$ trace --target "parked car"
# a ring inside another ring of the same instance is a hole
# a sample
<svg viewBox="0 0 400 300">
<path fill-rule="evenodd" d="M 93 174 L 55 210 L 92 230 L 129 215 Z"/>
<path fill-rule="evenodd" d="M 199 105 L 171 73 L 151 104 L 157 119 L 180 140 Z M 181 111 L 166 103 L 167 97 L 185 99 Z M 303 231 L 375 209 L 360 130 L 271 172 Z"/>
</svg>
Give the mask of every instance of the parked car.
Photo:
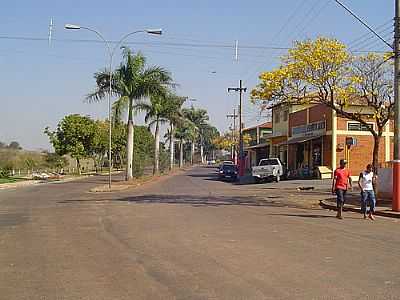
<svg viewBox="0 0 400 300">
<path fill-rule="evenodd" d="M 214 160 L 208 160 L 207 163 L 207 165 L 212 165 L 216 164 L 216 161 Z"/>
<path fill-rule="evenodd" d="M 269 159 L 264 159 L 260 160 L 259 165 L 252 168 L 252 175 L 256 182 L 259 182 L 265 180 L 273 180 L 277 182 L 279 182 L 282 176 L 283 178 L 284 174 L 284 169 L 282 164 L 279 158 L 267 158 Z"/>
<path fill-rule="evenodd" d="M 232 164 L 222 164 L 218 171 L 218 176 L 220 180 L 228 179 L 232 181 L 236 181 L 237 180 L 238 172 L 238 168 L 236 165 Z"/>
<path fill-rule="evenodd" d="M 227 165 L 235 165 L 233 161 L 226 160 L 228 161 L 223 161 L 220 166 Z"/>
</svg>

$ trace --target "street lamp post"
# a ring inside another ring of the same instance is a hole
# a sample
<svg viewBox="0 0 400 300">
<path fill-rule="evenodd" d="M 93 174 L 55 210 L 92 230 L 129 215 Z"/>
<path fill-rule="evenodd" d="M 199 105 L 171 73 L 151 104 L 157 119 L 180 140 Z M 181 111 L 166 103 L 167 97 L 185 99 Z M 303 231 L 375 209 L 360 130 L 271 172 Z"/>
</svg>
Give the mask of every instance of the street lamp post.
<svg viewBox="0 0 400 300">
<path fill-rule="evenodd" d="M 112 71 L 113 57 L 117 49 L 121 46 L 122 42 L 132 35 L 138 33 L 146 33 L 156 35 L 162 35 L 162 29 L 151 29 L 139 30 L 131 32 L 123 36 L 116 44 L 113 49 L 111 46 L 111 43 L 105 39 L 103 35 L 98 31 L 94 29 L 74 24 L 66 24 L 64 29 L 71 30 L 78 30 L 82 29 L 90 31 L 94 33 L 105 43 L 109 57 L 109 82 L 108 103 L 108 107 L 109 129 L 109 171 L 109 188 L 111 191 L 111 183 L 112 161 L 112 131 L 111 110 L 112 106 L 111 104 L 112 82 Z"/>
</svg>

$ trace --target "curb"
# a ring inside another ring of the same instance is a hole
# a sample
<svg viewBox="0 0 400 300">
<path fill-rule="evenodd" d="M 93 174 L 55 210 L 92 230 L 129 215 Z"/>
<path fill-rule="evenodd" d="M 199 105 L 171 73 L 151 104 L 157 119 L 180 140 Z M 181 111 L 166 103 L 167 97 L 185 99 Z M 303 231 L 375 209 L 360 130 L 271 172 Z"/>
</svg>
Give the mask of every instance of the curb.
<svg viewBox="0 0 400 300">
<path fill-rule="evenodd" d="M 375 215 L 380 216 L 394 218 L 400 218 L 400 214 L 389 211 L 381 211 L 377 210 L 376 212 L 375 210 Z M 319 205 L 323 208 L 333 210 L 337 210 L 336 205 L 333 205 L 328 203 L 321 199 Z M 361 210 L 362 209 L 349 206 L 345 206 L 344 208 L 343 206 L 343 211 L 349 211 L 359 213 L 361 213 Z"/>
</svg>

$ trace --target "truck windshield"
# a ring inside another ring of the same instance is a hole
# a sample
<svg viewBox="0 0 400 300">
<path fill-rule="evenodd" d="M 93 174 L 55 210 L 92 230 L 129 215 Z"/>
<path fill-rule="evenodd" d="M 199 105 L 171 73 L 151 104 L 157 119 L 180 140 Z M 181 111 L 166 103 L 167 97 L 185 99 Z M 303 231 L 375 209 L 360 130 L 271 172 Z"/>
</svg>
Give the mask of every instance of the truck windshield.
<svg viewBox="0 0 400 300">
<path fill-rule="evenodd" d="M 260 161 L 260 166 L 274 165 L 278 165 L 279 164 L 277 160 L 275 159 L 265 159 Z"/>
</svg>

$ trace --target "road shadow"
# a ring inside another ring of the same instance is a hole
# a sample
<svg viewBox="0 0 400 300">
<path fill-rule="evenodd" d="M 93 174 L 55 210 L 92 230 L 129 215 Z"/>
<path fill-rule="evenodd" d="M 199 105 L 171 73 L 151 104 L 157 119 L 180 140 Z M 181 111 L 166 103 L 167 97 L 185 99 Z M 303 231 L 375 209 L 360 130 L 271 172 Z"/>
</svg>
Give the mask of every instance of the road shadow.
<svg viewBox="0 0 400 300">
<path fill-rule="evenodd" d="M 270 214 L 268 215 L 275 216 L 282 216 L 291 217 L 308 218 L 316 219 L 325 218 L 335 218 L 335 216 L 320 215 L 310 214 Z"/>
<path fill-rule="evenodd" d="M 114 199 L 88 199 L 66 200 L 56 202 L 60 204 L 83 203 L 98 202 L 96 203 L 105 202 L 124 202 L 142 204 L 172 204 L 177 205 L 181 204 L 185 205 L 202 206 L 236 206 L 279 207 L 287 207 L 298 208 L 295 206 L 290 205 L 271 199 L 262 199 L 255 197 L 246 197 L 224 196 L 217 196 L 179 195 L 166 195 L 151 194 L 147 195 L 133 196 Z"/>
</svg>

